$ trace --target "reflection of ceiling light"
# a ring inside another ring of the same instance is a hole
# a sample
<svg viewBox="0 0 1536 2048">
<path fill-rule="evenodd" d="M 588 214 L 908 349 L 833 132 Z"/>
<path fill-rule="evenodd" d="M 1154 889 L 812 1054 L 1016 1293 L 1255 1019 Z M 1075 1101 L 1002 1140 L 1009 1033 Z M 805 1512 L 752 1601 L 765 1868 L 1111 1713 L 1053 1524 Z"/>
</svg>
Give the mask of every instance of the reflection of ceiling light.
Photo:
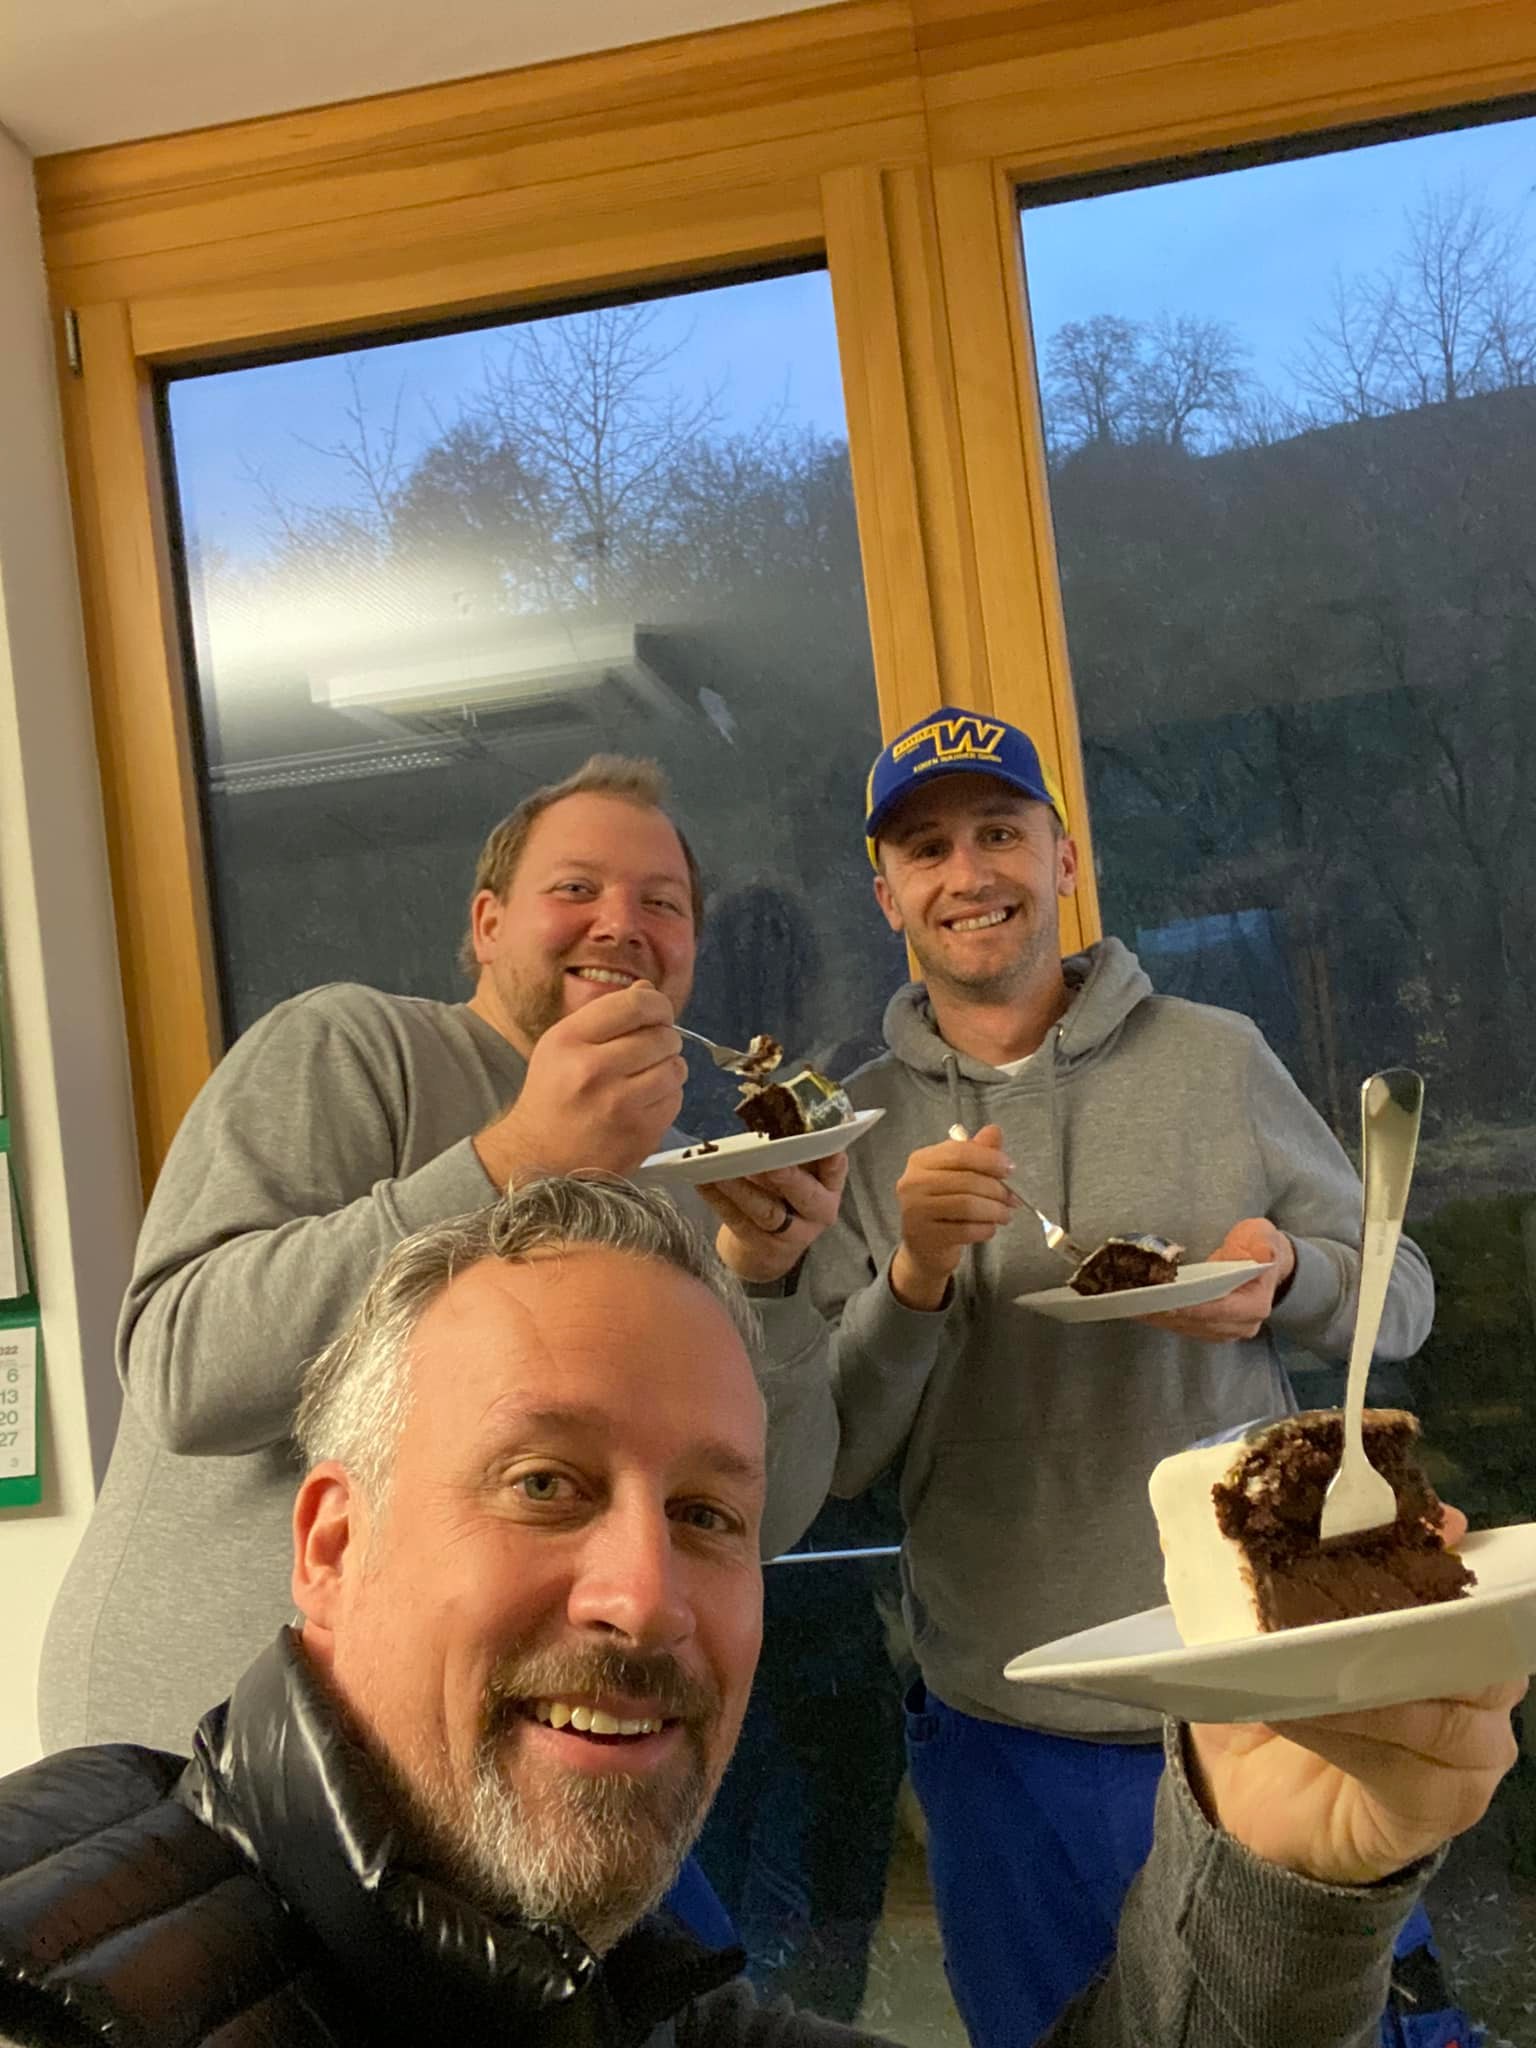
<svg viewBox="0 0 1536 2048">
<path fill-rule="evenodd" d="M 273 758 L 240 764 L 210 766 L 208 779 L 211 790 L 230 796 L 287 788 L 296 788 L 446 767 L 458 760 L 458 751 L 450 747 L 434 748 L 385 744 Z"/>
<path fill-rule="evenodd" d="M 311 699 L 339 711 L 364 709 L 402 714 L 489 706 L 508 707 L 598 688 L 606 679 L 621 682 L 657 710 L 677 710 L 670 692 L 638 653 L 634 627 L 564 627 L 551 631 L 513 635 L 493 649 L 318 676 L 310 682 Z"/>
</svg>

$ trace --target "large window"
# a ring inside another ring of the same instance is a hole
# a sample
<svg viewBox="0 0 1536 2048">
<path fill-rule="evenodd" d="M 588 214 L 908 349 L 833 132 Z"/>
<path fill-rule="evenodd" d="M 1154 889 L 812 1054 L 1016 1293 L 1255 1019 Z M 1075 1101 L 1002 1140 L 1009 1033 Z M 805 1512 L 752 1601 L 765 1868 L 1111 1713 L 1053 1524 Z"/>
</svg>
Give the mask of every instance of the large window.
<svg viewBox="0 0 1536 2048">
<path fill-rule="evenodd" d="M 297 990 L 340 978 L 448 1000 L 469 992 L 455 963 L 476 852 L 488 828 L 524 794 L 598 751 L 647 754 L 663 761 L 710 886 L 691 1024 L 732 1045 L 763 1029 L 840 1076 L 878 1049 L 882 1004 L 905 973 L 904 954 L 874 910 L 861 830 L 864 775 L 880 742 L 828 279 L 818 270 L 332 355 L 178 377 L 165 388 L 192 646 L 219 968 L 230 1035 Z M 833 2017 L 857 2017 L 936 2048 L 962 2041 L 943 1983 L 919 1843 L 897 1820 L 903 1766 L 893 1493 L 828 1506 L 806 1543 L 837 1558 L 770 1567 L 765 1650 L 744 1739 L 700 1853 L 745 1938 L 755 1979 Z M 733 1129 L 734 1081 L 695 1059 L 685 1116 L 700 1134 Z"/>
<path fill-rule="evenodd" d="M 1437 1326 L 1417 1359 L 1376 1373 L 1372 1394 L 1420 1413 L 1439 1487 L 1483 1525 L 1527 1517 L 1536 1509 L 1536 1076 L 1530 1021 L 1536 998 L 1536 311 L 1536 119 L 1513 119 L 1284 161 L 1086 193 L 1023 193 L 1023 238 L 1050 460 L 1051 497 L 1106 927 L 1136 948 L 1158 987 L 1251 1014 L 1352 1151 L 1358 1143 L 1357 1085 L 1373 1068 L 1406 1063 L 1426 1076 L 1426 1119 L 1410 1221 L 1437 1274 Z M 1498 2035 L 1526 2041 L 1536 1994 L 1534 1754 L 1509 1782 L 1490 1821 L 1456 1849 L 1431 1901 L 1461 1998 Z M 1290 1361 L 1303 1402 L 1336 1401 L 1342 1374 L 1302 1356 Z"/>
<path fill-rule="evenodd" d="M 859 826 L 862 779 L 879 737 L 828 285 L 820 271 L 328 356 L 178 379 L 167 386 L 203 738 L 218 955 L 230 1032 L 298 989 L 341 977 L 438 997 L 459 992 L 455 956 L 476 850 L 487 828 L 526 792 L 601 750 L 661 758 L 708 871 L 711 903 L 693 1022 L 730 1043 L 763 1029 L 838 1069 L 867 1054 L 902 955 L 870 913 Z M 695 1115 L 717 1121 L 730 1096 L 705 1064 Z"/>
</svg>

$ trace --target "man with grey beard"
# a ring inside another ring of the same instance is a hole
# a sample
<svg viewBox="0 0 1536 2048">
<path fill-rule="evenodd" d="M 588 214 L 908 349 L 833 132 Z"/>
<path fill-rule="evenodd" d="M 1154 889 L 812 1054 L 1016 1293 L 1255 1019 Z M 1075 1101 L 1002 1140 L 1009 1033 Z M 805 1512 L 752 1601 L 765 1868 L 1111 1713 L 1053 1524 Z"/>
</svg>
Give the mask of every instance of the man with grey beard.
<svg viewBox="0 0 1536 2048">
<path fill-rule="evenodd" d="M 120 1745 L 56 1755 L 0 1784 L 0 2043 L 35 2048 L 88 2041 L 298 2048 L 447 2040 L 535 2048 L 828 2048 L 872 2039 L 792 2010 L 759 2008 L 732 1952 L 705 1951 L 656 1907 L 698 1828 L 740 1729 L 760 1639 L 764 1408 L 749 1362 L 751 1311 L 702 1241 L 662 1197 L 601 1176 L 535 1180 L 489 1210 L 428 1229 L 396 1247 L 345 1330 L 310 1368 L 297 1422 L 307 1466 L 294 1503 L 292 1593 L 303 1624 L 282 1634 L 199 1729 L 192 1760 Z M 1523 1683 L 1467 1697 L 1270 1729 L 1169 1728 L 1155 1848 L 1125 1907 L 1115 1961 L 1049 2034 L 1053 2048 L 1361 2048 L 1374 2034 L 1392 1942 L 1446 1839 L 1478 1819 L 1515 1753 L 1508 1719 Z"/>
</svg>

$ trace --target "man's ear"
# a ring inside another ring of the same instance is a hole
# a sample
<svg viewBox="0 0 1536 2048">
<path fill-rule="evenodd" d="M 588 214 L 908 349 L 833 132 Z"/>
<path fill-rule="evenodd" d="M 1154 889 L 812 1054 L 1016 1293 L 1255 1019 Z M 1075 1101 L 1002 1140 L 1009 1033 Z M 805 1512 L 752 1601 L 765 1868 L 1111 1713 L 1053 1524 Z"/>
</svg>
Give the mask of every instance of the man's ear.
<svg viewBox="0 0 1536 2048">
<path fill-rule="evenodd" d="M 1076 894 L 1079 858 L 1076 842 L 1069 834 L 1063 834 L 1056 842 L 1057 868 L 1057 895 L 1062 898 L 1068 898 Z"/>
<path fill-rule="evenodd" d="M 334 1461 L 323 1461 L 306 1473 L 296 1496 L 293 1513 L 293 1568 L 291 1586 L 293 1602 L 310 1625 L 330 1631 L 340 1609 L 346 1579 L 360 1570 L 367 1537 L 366 1506 L 346 1468 Z"/>
<path fill-rule="evenodd" d="M 874 878 L 874 893 L 879 906 L 893 932 L 900 933 L 904 931 L 904 924 L 893 894 L 883 872 L 877 872 Z"/>
<path fill-rule="evenodd" d="M 484 889 L 475 894 L 470 907 L 470 935 L 477 962 L 483 964 L 492 957 L 505 905 L 490 889 Z"/>
</svg>

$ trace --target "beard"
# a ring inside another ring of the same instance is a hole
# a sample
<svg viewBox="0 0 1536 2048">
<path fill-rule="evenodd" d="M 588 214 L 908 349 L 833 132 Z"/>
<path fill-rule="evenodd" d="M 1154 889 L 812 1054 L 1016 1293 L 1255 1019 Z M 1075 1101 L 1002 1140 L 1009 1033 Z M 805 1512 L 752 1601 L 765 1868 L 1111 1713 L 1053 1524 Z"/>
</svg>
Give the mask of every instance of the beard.
<svg viewBox="0 0 1536 2048">
<path fill-rule="evenodd" d="M 1060 939 L 1053 921 L 1042 920 L 1026 933 L 1012 959 L 992 968 L 966 973 L 923 934 L 908 930 L 906 935 L 921 972 L 923 982 L 974 1004 L 997 1004 L 1013 999 L 1045 971 L 1059 971 Z"/>
<path fill-rule="evenodd" d="M 566 1015 L 566 994 L 564 965 L 553 966 L 543 973 L 521 973 L 499 963 L 492 971 L 492 978 L 503 1009 L 531 1048 L 545 1032 Z"/>
<path fill-rule="evenodd" d="M 719 1696 L 665 1655 L 559 1651 L 530 1654 L 504 1664 L 489 1687 L 467 1784 L 441 1749 L 408 1775 L 393 1759 L 382 1765 L 397 1801 L 433 1865 L 466 1897 L 488 1913 L 571 1927 L 600 1955 L 664 1898 L 697 1836 L 723 1773 L 724 1759 L 710 1763 L 708 1736 L 720 1719 Z M 552 1771 L 520 1786 L 507 1753 L 524 1719 L 515 1702 L 605 1692 L 645 1696 L 685 1726 L 686 1752 L 666 1773 Z"/>
</svg>

